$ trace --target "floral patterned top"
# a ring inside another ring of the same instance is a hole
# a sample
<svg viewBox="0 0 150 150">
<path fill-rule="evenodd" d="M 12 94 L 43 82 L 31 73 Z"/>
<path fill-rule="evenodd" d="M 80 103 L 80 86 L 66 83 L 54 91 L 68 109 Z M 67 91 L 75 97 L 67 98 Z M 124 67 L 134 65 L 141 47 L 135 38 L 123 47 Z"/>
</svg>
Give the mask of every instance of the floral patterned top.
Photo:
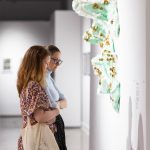
<svg viewBox="0 0 150 150">
<path fill-rule="evenodd" d="M 48 97 L 45 91 L 38 82 L 32 81 L 31 80 L 28 84 L 26 89 L 23 89 L 20 95 L 20 105 L 22 117 L 23 122 L 22 126 L 23 128 L 26 127 L 27 123 L 27 115 L 30 119 L 30 122 L 32 126 L 38 122 L 34 119 L 34 113 L 37 109 L 41 109 L 45 110 L 45 111 L 50 109 L 50 105 Z M 23 150 L 22 140 L 21 136 L 18 141 L 18 150 Z M 52 127 L 50 124 L 50 128 Z"/>
</svg>

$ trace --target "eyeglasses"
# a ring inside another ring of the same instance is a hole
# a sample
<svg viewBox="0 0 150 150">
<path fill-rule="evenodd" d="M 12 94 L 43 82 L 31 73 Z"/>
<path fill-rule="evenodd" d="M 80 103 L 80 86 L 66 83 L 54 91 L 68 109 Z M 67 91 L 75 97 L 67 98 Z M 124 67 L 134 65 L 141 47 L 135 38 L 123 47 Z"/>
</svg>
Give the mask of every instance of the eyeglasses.
<svg viewBox="0 0 150 150">
<path fill-rule="evenodd" d="M 54 64 L 59 65 L 63 62 L 61 59 L 55 58 L 51 58 L 51 60 L 52 60 Z"/>
</svg>

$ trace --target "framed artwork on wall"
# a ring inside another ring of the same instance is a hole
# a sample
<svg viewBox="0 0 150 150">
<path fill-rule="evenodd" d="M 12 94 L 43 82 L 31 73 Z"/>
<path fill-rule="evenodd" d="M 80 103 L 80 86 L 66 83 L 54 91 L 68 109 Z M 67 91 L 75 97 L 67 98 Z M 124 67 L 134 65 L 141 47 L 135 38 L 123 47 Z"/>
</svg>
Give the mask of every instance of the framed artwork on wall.
<svg viewBox="0 0 150 150">
<path fill-rule="evenodd" d="M 4 58 L 2 62 L 2 71 L 5 72 L 10 72 L 11 70 L 11 59 L 9 58 Z"/>
</svg>

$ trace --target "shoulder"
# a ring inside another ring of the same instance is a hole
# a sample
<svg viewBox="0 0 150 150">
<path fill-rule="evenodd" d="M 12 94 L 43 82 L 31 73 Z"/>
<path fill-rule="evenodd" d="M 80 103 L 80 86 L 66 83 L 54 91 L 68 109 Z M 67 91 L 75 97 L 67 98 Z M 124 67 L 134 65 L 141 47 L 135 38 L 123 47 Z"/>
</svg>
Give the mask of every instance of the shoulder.
<svg viewBox="0 0 150 150">
<path fill-rule="evenodd" d="M 40 84 L 38 82 L 34 81 L 30 81 L 27 86 L 27 90 L 28 89 L 40 90 L 42 88 Z"/>
<path fill-rule="evenodd" d="M 32 80 L 28 82 L 28 86 L 39 86 L 41 85 L 37 82 Z"/>
</svg>

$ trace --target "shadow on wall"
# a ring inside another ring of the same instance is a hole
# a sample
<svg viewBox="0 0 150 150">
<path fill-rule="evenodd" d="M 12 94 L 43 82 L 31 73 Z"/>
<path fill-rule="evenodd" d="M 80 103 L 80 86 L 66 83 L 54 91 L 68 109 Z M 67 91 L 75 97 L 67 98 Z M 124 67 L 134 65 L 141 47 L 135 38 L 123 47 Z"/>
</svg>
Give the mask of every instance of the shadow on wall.
<svg viewBox="0 0 150 150">
<path fill-rule="evenodd" d="M 129 121 L 128 128 L 128 135 L 126 145 L 127 150 L 133 150 L 131 142 L 131 138 L 132 124 L 132 101 L 130 96 L 129 98 L 129 105 L 128 116 L 129 120 L 128 123 Z"/>
<path fill-rule="evenodd" d="M 126 146 L 127 150 L 134 150 L 132 147 L 131 138 L 132 124 L 132 100 L 130 96 L 129 99 L 129 107 L 128 116 L 129 120 L 128 129 L 128 135 L 126 143 Z M 137 150 L 144 150 L 144 143 L 143 128 L 142 116 L 140 113 L 139 117 L 138 126 L 138 145 Z"/>
<path fill-rule="evenodd" d="M 138 130 L 138 146 L 137 150 L 144 150 L 144 140 L 143 131 L 143 127 L 142 116 L 140 113 L 139 117 Z"/>
</svg>

